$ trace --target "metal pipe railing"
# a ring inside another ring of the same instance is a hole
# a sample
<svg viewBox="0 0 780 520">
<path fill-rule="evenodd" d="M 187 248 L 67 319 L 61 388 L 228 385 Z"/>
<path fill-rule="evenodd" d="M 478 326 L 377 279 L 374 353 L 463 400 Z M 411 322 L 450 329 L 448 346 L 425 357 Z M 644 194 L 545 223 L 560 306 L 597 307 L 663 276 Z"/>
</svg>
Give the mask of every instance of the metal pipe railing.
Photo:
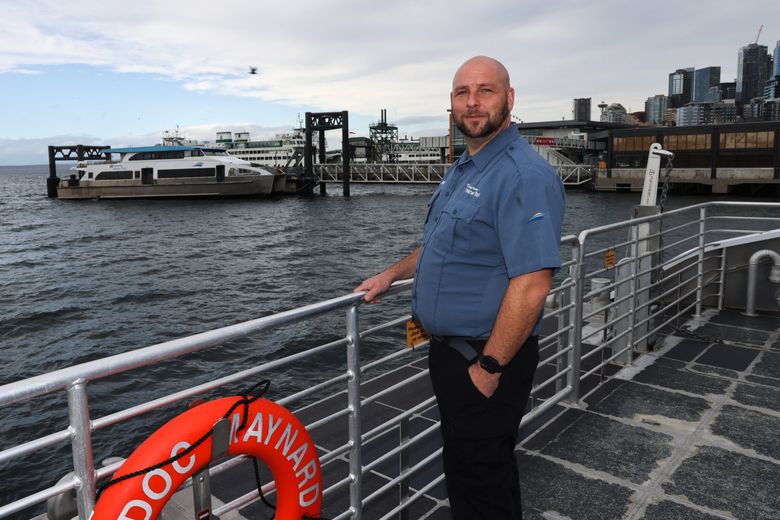
<svg viewBox="0 0 780 520">
<path fill-rule="evenodd" d="M 347 407 L 311 421 L 306 427 L 314 430 L 346 416 L 348 427 L 345 443 L 329 451 L 321 458 L 324 464 L 347 455 L 350 475 L 323 489 L 323 496 L 331 496 L 337 491 L 349 487 L 350 507 L 335 517 L 361 518 L 364 504 L 372 502 L 391 487 L 405 482 L 424 465 L 418 463 L 367 497 L 363 495 L 363 477 L 365 473 L 423 441 L 419 433 L 365 467 L 361 460 L 361 444 L 384 434 L 434 404 L 433 397 L 399 413 L 366 433 L 361 431 L 362 408 L 428 375 L 425 370 L 366 398 L 360 396 L 361 373 L 387 365 L 411 352 L 403 348 L 361 366 L 361 339 L 396 328 L 409 318 L 408 314 L 360 331 L 360 311 L 363 293 L 356 293 L 272 315 L 59 370 L 48 374 L 0 386 L 0 406 L 6 406 L 64 390 L 68 394 L 70 427 L 0 451 L 0 464 L 71 440 L 74 477 L 0 507 L 0 518 L 15 514 L 61 493 L 76 490 L 79 518 L 86 519 L 92 510 L 97 479 L 111 474 L 120 464 L 95 469 L 91 443 L 94 432 L 160 408 L 337 348 L 346 348 L 346 372 L 311 384 L 278 400 L 280 404 L 289 405 L 312 397 L 338 385 L 347 385 Z M 765 223 L 776 219 L 712 215 L 711 208 L 756 207 L 779 208 L 780 204 L 712 202 L 595 228 L 561 239 L 561 246 L 570 251 L 570 259 L 562 263 L 571 276 L 551 289 L 553 300 L 562 302 L 547 313 L 559 326 L 539 343 L 546 352 L 540 364 L 556 370 L 532 389 L 532 408 L 521 423 L 526 424 L 563 400 L 576 407 L 581 399 L 580 382 L 601 370 L 616 359 L 620 359 L 663 328 L 693 310 L 699 315 L 706 298 L 715 297 L 722 303 L 726 255 L 720 256 L 718 268 L 705 268 L 708 248 L 717 247 L 706 239 L 718 233 L 747 232 L 743 230 L 719 230 L 707 225 L 714 220 Z M 344 309 L 346 334 L 342 338 L 207 382 L 94 419 L 90 417 L 87 388 L 92 381 L 208 349 L 256 333 L 317 318 Z M 599 255 L 617 247 L 628 248 L 630 271 L 625 279 L 614 280 L 597 290 L 586 291 L 585 281 L 610 272 L 611 267 L 593 265 Z M 628 295 L 618 296 L 599 309 L 585 309 L 589 301 L 604 291 L 616 291 L 627 282 L 632 289 Z M 215 509 L 215 514 L 223 514 L 254 501 L 258 495 L 255 490 Z M 663 262 L 662 253 L 691 241 L 696 241 L 685 262 L 678 266 L 681 255 Z M 655 232 L 643 225 L 688 216 L 692 213 L 698 216 Z M 434 486 L 429 483 L 392 510 L 400 512 Z M 216 475 L 243 461 L 239 456 L 210 468 L 209 474 Z M 604 322 L 584 335 L 584 322 L 604 313 Z M 583 341 L 601 334 L 596 347 L 583 355 Z M 583 372 L 581 362 L 601 354 L 601 363 Z M 411 289 L 411 279 L 393 285 L 391 295 Z M 678 239 L 675 234 L 698 224 L 697 234 Z M 626 234 L 605 246 L 603 237 L 616 232 Z M 553 396 L 542 399 L 539 395 L 554 383 L 557 391 Z M 663 237 L 668 238 L 662 250 L 648 244 Z M 422 461 L 431 462 L 439 454 L 435 452 Z M 434 426 L 423 430 L 424 435 L 433 434 Z M 704 294 L 714 285 L 717 295 Z M 626 330 L 615 330 L 625 320 Z M 274 490 L 272 482 L 262 488 Z M 429 347 L 425 342 L 415 350 Z"/>
</svg>

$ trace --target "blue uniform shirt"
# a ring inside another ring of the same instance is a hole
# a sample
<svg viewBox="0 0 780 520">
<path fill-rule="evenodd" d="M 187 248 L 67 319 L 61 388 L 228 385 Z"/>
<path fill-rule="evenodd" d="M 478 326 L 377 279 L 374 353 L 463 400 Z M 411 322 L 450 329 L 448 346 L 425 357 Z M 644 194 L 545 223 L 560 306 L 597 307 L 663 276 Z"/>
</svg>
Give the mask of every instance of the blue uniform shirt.
<svg viewBox="0 0 780 520">
<path fill-rule="evenodd" d="M 560 268 L 559 245 L 565 202 L 563 186 L 557 173 L 519 134 L 513 123 L 472 157 L 465 153 L 451 167 L 430 200 L 415 277 L 412 301 L 412 312 L 426 330 L 434 335 L 479 337 L 486 338 L 490 335 L 510 278 L 547 268 Z M 531 334 L 538 334 L 541 315 Z"/>
</svg>

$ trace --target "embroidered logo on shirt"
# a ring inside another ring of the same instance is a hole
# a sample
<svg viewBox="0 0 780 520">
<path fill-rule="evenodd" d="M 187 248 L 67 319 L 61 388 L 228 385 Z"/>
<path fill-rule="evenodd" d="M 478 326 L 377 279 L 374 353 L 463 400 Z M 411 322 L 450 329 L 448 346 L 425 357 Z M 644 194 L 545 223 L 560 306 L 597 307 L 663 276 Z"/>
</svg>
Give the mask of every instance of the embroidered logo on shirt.
<svg viewBox="0 0 780 520">
<path fill-rule="evenodd" d="M 464 189 L 465 193 L 470 196 L 477 198 L 481 197 L 480 196 L 480 193 L 478 187 L 472 186 L 471 184 L 467 183 L 465 188 Z"/>
<path fill-rule="evenodd" d="M 544 213 L 540 212 L 537 212 L 527 220 L 530 222 L 541 219 L 545 216 Z"/>
</svg>

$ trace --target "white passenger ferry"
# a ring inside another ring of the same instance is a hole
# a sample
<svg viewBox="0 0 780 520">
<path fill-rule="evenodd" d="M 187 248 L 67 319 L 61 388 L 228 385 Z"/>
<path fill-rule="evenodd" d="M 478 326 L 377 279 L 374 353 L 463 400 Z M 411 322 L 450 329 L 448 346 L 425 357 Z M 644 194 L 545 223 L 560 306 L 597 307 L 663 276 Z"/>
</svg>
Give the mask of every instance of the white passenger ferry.
<svg viewBox="0 0 780 520">
<path fill-rule="evenodd" d="M 247 161 L 228 155 L 223 148 L 193 146 L 159 146 L 103 149 L 106 159 L 102 161 L 80 161 L 72 170 L 77 172 L 61 180 L 57 190 L 57 197 L 63 199 L 189 197 L 267 196 L 283 188 L 285 179 L 283 174 L 274 173 L 265 168 L 254 166 Z M 119 159 L 113 160 L 118 153 Z"/>
<path fill-rule="evenodd" d="M 251 140 L 249 132 L 218 132 L 216 145 L 225 147 L 228 154 L 243 159 L 255 165 L 275 168 L 289 166 L 298 158 L 303 161 L 303 152 L 305 144 L 305 130 L 301 128 L 295 128 L 291 132 L 278 134 L 273 139 L 257 140 Z"/>
</svg>

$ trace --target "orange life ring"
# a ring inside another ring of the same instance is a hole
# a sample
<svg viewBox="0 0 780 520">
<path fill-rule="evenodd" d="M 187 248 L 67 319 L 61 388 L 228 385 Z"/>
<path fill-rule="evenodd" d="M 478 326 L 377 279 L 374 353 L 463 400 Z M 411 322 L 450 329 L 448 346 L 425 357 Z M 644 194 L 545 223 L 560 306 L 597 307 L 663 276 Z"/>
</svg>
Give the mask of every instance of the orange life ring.
<svg viewBox="0 0 780 520">
<path fill-rule="evenodd" d="M 288 410 L 272 401 L 258 399 L 246 405 L 238 405 L 230 416 L 230 439 L 228 453 L 234 455 L 244 454 L 258 458 L 269 466 L 276 484 L 277 502 L 276 519 L 281 520 L 300 520 L 303 516 L 318 517 L 321 509 L 322 488 L 320 463 L 315 445 L 302 423 Z M 113 484 L 103 492 L 96 504 L 91 519 L 96 520 L 150 520 L 158 517 L 159 513 L 177 489 L 191 476 L 211 462 L 212 438 L 210 437 L 189 454 L 176 461 L 144 474 Z M 112 478 L 116 479 L 160 463 L 188 448 L 210 430 L 241 397 L 226 397 L 204 403 L 184 412 L 164 425 L 143 442 L 122 465 Z M 246 407 L 248 413 L 246 425 L 239 431 Z"/>
</svg>

